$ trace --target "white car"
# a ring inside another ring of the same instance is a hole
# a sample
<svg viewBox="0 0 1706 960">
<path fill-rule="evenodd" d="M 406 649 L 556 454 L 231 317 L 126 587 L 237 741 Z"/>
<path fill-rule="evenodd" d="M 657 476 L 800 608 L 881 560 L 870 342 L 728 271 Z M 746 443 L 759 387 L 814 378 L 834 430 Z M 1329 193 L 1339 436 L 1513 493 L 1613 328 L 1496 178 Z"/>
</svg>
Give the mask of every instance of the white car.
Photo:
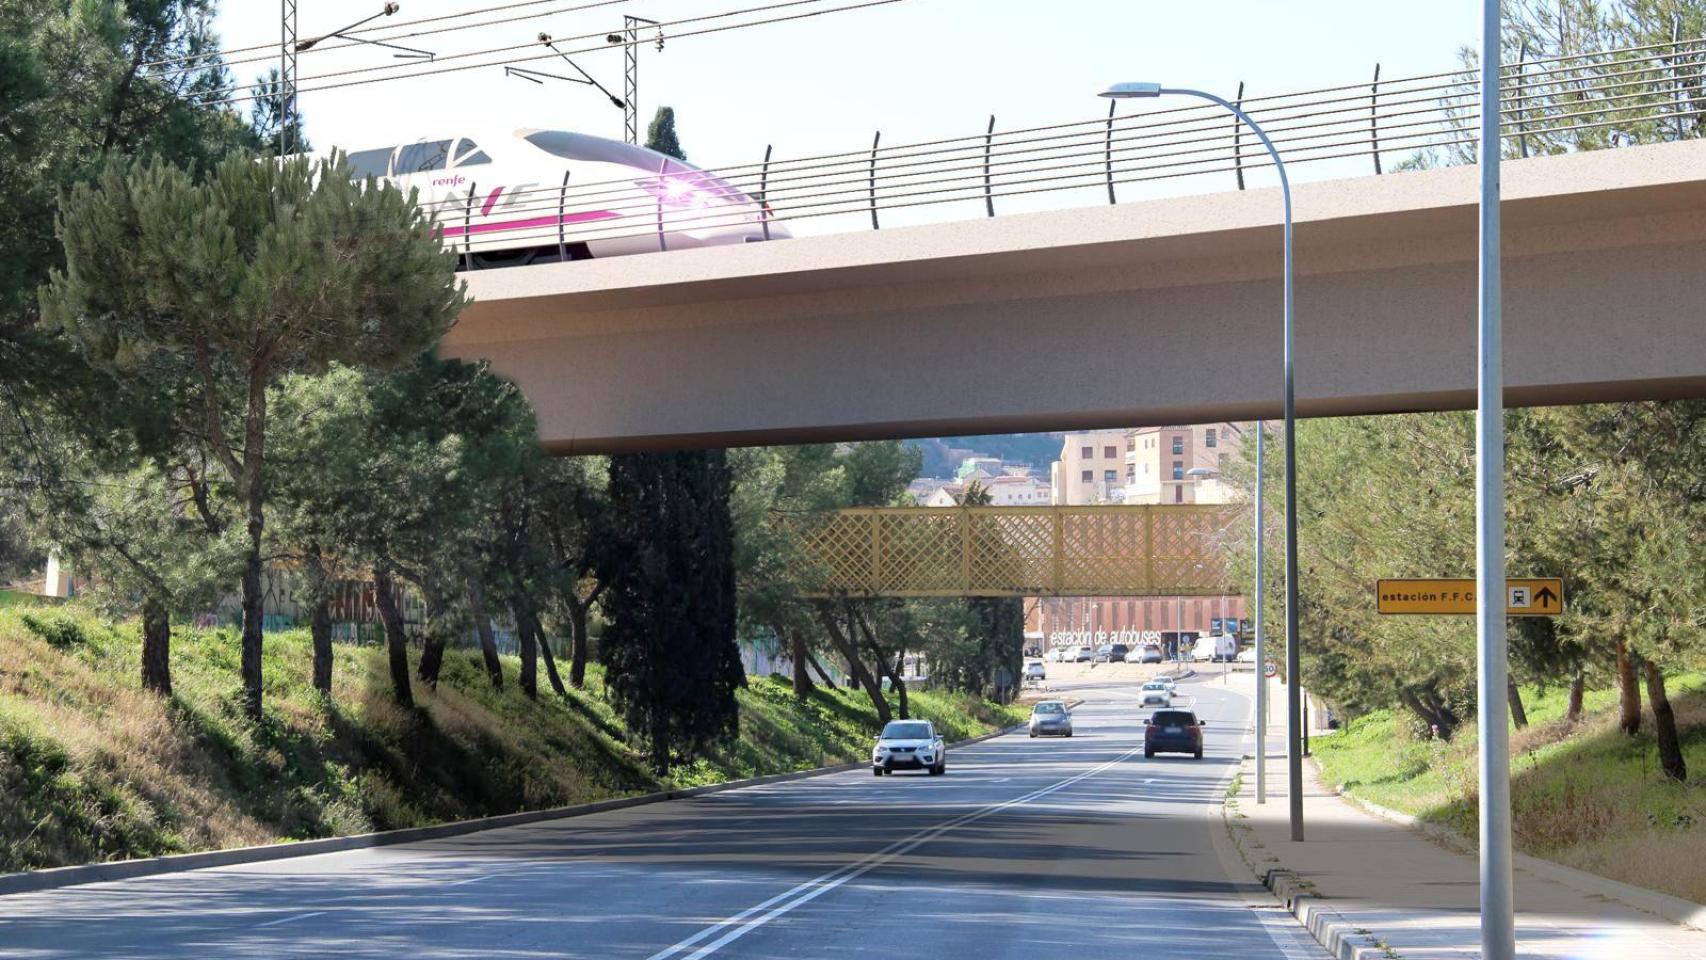
<svg viewBox="0 0 1706 960">
<path fill-rule="evenodd" d="M 1144 684 L 1140 692 L 1140 704 L 1145 707 L 1156 706 L 1164 708 L 1172 706 L 1173 692 L 1169 681 L 1156 680 Z"/>
<path fill-rule="evenodd" d="M 1252 646 L 1244 649 L 1239 652 L 1236 657 L 1236 662 L 1254 664 L 1256 661 L 1256 649 Z"/>
<path fill-rule="evenodd" d="M 1023 674 L 1023 680 L 1028 681 L 1042 681 L 1046 679 L 1046 669 L 1042 660 L 1030 660 L 1025 664 Z"/>
<path fill-rule="evenodd" d="M 444 245 L 458 254 L 462 269 L 534 264 L 788 238 L 769 206 L 716 175 L 646 148 L 576 132 L 527 128 L 511 131 L 457 131 L 460 135 L 379 146 L 353 145 L 347 154 L 352 180 L 373 179 L 394 184 L 406 194 L 415 189 L 420 207 L 441 227 Z"/>
<path fill-rule="evenodd" d="M 1071 649 L 1067 657 L 1068 662 L 1094 662 L 1095 654 L 1093 648 L 1087 645 L 1081 645 Z"/>
<path fill-rule="evenodd" d="M 896 720 L 887 724 L 879 735 L 872 754 L 873 775 L 881 776 L 899 769 L 924 769 L 931 775 L 942 775 L 945 771 L 946 757 L 945 744 L 930 721 L 916 720 Z"/>
<path fill-rule="evenodd" d="M 1048 662 L 1061 662 L 1063 657 L 1064 652 L 1063 648 L 1056 647 L 1048 650 L 1044 659 Z"/>
</svg>

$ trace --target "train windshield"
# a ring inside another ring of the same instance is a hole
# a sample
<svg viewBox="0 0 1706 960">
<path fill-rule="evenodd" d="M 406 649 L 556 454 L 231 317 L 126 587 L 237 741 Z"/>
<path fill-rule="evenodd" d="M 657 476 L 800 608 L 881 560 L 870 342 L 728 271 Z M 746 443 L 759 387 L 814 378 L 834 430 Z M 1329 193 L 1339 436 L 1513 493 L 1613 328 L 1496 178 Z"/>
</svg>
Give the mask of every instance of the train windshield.
<svg viewBox="0 0 1706 960">
<path fill-rule="evenodd" d="M 347 155 L 347 161 L 351 167 L 351 180 L 363 180 L 369 177 L 384 178 L 389 175 L 389 161 L 396 147 L 381 148 L 352 152 Z"/>
<path fill-rule="evenodd" d="M 690 172 L 696 169 L 686 164 L 644 148 L 598 137 L 561 131 L 537 131 L 524 136 L 528 142 L 556 156 L 576 161 L 615 163 L 654 173 L 676 174 Z"/>
<path fill-rule="evenodd" d="M 395 176 L 406 176 L 411 174 L 429 172 L 444 169 L 447 165 L 451 140 L 439 140 L 437 141 L 425 141 L 404 146 L 399 150 L 393 167 Z"/>
</svg>

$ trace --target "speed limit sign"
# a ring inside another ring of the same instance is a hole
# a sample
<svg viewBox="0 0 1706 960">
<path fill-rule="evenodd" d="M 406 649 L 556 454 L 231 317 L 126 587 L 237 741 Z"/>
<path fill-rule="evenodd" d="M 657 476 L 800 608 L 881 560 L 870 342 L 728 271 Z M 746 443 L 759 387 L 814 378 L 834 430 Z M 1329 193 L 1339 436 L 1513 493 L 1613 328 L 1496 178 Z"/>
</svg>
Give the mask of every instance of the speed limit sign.
<svg viewBox="0 0 1706 960">
<path fill-rule="evenodd" d="M 1265 676 L 1271 678 L 1276 677 L 1278 672 L 1277 663 L 1270 659 L 1265 661 Z"/>
</svg>

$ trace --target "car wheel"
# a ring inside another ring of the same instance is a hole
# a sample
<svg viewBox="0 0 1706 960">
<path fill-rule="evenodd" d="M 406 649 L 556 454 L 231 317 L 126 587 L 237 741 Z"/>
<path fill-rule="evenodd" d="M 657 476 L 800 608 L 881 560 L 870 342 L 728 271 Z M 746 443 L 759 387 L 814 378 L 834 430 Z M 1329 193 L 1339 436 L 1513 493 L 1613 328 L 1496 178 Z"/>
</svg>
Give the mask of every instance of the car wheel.
<svg viewBox="0 0 1706 960">
<path fill-rule="evenodd" d="M 931 768 L 929 772 L 931 776 L 939 776 L 945 774 L 945 761 Z"/>
<path fill-rule="evenodd" d="M 874 776 L 881 777 L 883 774 L 883 769 L 879 767 L 874 767 L 872 771 Z"/>
<path fill-rule="evenodd" d="M 1155 755 L 1155 751 L 1149 748 L 1145 748 L 1144 755 L 1146 759 L 1153 759 Z"/>
<path fill-rule="evenodd" d="M 1037 737 L 1037 733 L 1034 730 L 1029 733 L 1030 738 L 1034 739 Z"/>
<path fill-rule="evenodd" d="M 1203 756 L 1203 752 L 1199 747 L 1194 753 L 1194 758 L 1200 760 Z"/>
<path fill-rule="evenodd" d="M 1065 733 L 1065 737 L 1069 738 L 1073 736 L 1073 734 L 1070 730 Z"/>
</svg>

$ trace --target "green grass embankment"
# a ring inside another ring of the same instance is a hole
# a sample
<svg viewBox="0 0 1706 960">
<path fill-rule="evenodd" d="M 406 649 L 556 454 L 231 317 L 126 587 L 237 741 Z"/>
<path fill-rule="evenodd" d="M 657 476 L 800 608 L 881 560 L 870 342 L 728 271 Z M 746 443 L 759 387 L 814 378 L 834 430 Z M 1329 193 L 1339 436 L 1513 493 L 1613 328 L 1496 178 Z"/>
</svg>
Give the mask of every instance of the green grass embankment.
<svg viewBox="0 0 1706 960">
<path fill-rule="evenodd" d="M 392 703 L 382 649 L 337 645 L 332 702 L 323 702 L 311 688 L 309 639 L 302 631 L 268 635 L 265 652 L 267 717 L 256 725 L 240 713 L 237 636 L 231 631 L 180 631 L 173 640 L 173 697 L 163 700 L 139 688 L 139 645 L 135 625 L 110 626 L 75 608 L 0 611 L 0 872 L 366 832 L 585 802 L 659 789 L 601 694 L 602 673 L 592 665 L 586 690 L 529 701 L 513 685 L 519 664 L 505 657 L 506 689 L 492 691 L 474 651 L 451 651 L 436 692 L 416 684 L 417 710 L 405 711 Z M 741 738 L 675 774 L 668 785 L 704 784 L 862 759 L 878 724 L 863 693 L 821 690 L 801 704 L 779 678 L 755 678 L 741 694 Z M 910 698 L 914 715 L 935 720 L 950 739 L 975 736 L 1018 721 L 1017 711 L 955 695 L 919 693 Z"/>
<path fill-rule="evenodd" d="M 1643 718 L 1642 734 L 1632 739 L 1617 729 L 1616 691 L 1588 692 L 1582 721 L 1566 722 L 1567 690 L 1523 688 L 1530 726 L 1511 733 L 1513 842 L 1523 852 L 1631 884 L 1706 903 L 1706 779 L 1706 673 L 1672 677 L 1667 683 L 1692 780 L 1685 784 L 1667 779 L 1658 768 L 1650 711 Z M 1406 713 L 1378 711 L 1349 723 L 1338 735 L 1318 738 L 1312 746 L 1329 780 L 1370 802 L 1447 826 L 1471 840 L 1477 835 L 1477 736 L 1473 726 L 1463 728 L 1451 743 L 1418 738 Z"/>
</svg>

